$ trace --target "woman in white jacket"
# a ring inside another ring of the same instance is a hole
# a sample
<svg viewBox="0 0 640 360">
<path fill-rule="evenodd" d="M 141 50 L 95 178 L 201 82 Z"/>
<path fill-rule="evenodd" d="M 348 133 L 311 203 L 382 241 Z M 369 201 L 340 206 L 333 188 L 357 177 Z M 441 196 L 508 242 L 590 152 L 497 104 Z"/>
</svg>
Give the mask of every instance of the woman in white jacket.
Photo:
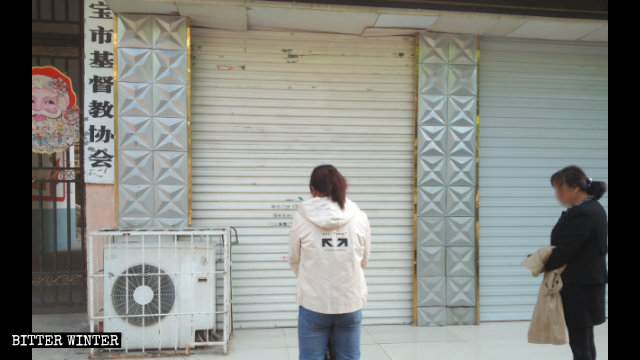
<svg viewBox="0 0 640 360">
<path fill-rule="evenodd" d="M 315 168 L 311 175 L 310 188 L 313 198 L 304 202 L 294 217 L 289 237 L 289 263 L 297 277 L 296 299 L 299 306 L 298 326 L 299 360 L 323 360 L 328 339 L 331 337 L 337 360 L 360 360 L 360 336 L 362 316 L 361 311 L 367 300 L 367 288 L 364 272 L 370 252 L 370 225 L 366 214 L 353 202 L 346 198 L 347 182 L 337 169 L 330 165 L 322 165 Z"/>
</svg>

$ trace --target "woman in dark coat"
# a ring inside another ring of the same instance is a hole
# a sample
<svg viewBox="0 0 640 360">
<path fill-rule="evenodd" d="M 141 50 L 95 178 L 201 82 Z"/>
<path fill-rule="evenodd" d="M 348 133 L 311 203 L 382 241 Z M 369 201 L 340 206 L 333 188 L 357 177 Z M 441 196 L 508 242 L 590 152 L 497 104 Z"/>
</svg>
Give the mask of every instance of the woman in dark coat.
<svg viewBox="0 0 640 360">
<path fill-rule="evenodd" d="M 552 270 L 567 264 L 561 276 L 563 283 L 561 295 L 571 348 L 575 360 L 594 360 L 596 356 L 593 332 L 593 326 L 605 323 L 605 285 L 608 281 L 608 274 L 605 259 L 608 250 L 607 239 L 608 220 L 606 212 L 598 200 L 606 190 L 606 184 L 586 177 L 585 173 L 578 166 L 569 166 L 552 175 L 551 182 L 559 202 L 568 208 L 561 216 L 551 233 L 551 245 L 556 246 L 545 265 L 545 270 Z"/>
</svg>

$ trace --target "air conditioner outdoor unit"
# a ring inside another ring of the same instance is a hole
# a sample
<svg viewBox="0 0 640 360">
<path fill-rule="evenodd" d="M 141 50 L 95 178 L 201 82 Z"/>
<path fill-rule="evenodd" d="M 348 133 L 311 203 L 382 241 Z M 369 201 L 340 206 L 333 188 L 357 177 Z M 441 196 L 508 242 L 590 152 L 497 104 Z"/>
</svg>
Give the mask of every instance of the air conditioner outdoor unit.
<svg viewBox="0 0 640 360">
<path fill-rule="evenodd" d="M 215 250 L 200 244 L 183 241 L 156 243 L 151 241 L 143 245 L 141 242 L 115 243 L 104 244 L 104 332 L 122 332 L 122 347 L 130 349 L 149 349 L 183 348 L 187 345 L 193 346 L 196 339 L 196 332 L 206 332 L 215 334 L 216 319 L 215 314 Z"/>
</svg>

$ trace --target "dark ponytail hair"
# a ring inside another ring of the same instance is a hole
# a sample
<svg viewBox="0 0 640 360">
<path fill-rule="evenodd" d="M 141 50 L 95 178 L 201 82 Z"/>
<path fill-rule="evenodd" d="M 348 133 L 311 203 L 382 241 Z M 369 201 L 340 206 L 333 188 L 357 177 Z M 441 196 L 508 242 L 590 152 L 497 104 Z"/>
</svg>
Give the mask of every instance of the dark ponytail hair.
<svg viewBox="0 0 640 360">
<path fill-rule="evenodd" d="M 347 182 L 340 172 L 332 165 L 319 165 L 312 171 L 310 182 L 310 187 L 312 187 L 318 192 L 327 196 L 330 196 L 333 201 L 338 203 L 341 209 L 344 209 L 346 197 Z"/>
<path fill-rule="evenodd" d="M 599 181 L 594 181 L 590 178 L 587 177 L 582 169 L 573 165 L 572 166 L 568 166 L 559 171 L 558 171 L 551 176 L 550 181 L 552 186 L 556 184 L 560 185 L 564 184 L 570 187 L 578 187 L 583 191 L 595 199 L 600 199 L 607 189 L 606 183 Z"/>
</svg>

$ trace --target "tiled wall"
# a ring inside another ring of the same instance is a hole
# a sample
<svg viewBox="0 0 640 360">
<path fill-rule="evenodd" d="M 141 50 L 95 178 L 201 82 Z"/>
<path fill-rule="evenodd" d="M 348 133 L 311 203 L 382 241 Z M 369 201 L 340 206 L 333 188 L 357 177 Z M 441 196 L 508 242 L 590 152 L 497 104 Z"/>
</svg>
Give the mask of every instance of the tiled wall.
<svg viewBox="0 0 640 360">
<path fill-rule="evenodd" d="M 476 310 L 475 230 L 475 188 L 477 80 L 477 36 L 440 33 L 421 33 L 419 45 L 419 65 L 417 134 L 418 140 L 417 171 L 417 286 L 418 326 L 432 326 L 456 324 L 475 324 Z"/>
<path fill-rule="evenodd" d="M 187 18 L 176 16 L 160 16 L 129 14 L 120 14 L 117 19 L 117 96 L 118 227 L 155 228 L 188 226 L 188 79 Z"/>
</svg>

